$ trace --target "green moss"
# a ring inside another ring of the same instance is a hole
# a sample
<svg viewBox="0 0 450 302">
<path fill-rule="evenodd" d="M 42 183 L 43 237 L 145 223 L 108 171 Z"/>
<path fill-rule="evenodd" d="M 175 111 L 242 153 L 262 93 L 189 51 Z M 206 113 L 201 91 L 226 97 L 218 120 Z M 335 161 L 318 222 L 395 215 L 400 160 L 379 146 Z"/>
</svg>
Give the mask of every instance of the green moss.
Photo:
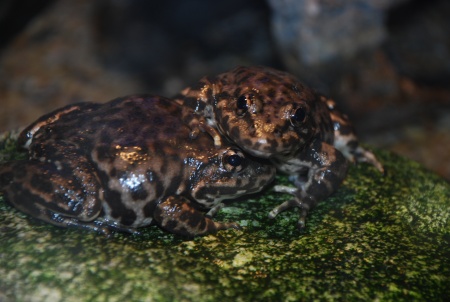
<svg viewBox="0 0 450 302">
<path fill-rule="evenodd" d="M 357 300 L 406 301 L 416 300 L 443 301 L 450 296 L 450 184 L 413 162 L 389 153 L 378 151 L 378 155 L 388 170 L 387 176 L 380 175 L 374 168 L 364 165 L 354 166 L 338 192 L 315 208 L 309 217 L 306 230 L 301 233 L 296 230 L 297 213 L 293 211 L 282 213 L 274 221 L 267 218 L 268 211 L 290 196 L 269 191 L 235 202 L 218 214 L 217 220 L 235 220 L 245 226 L 242 231 L 230 230 L 188 241 L 164 232 L 155 227 L 143 229 L 141 236 L 115 233 L 109 238 L 93 233 L 77 230 L 57 228 L 29 218 L 9 206 L 0 198 L 0 300 L 103 301 L 265 301 Z M 287 183 L 285 177 L 279 177 L 276 182 Z M 6 153 L 15 151 L 10 146 Z"/>
<path fill-rule="evenodd" d="M 0 163 L 5 162 L 9 160 L 16 159 L 25 159 L 25 153 L 22 152 L 17 149 L 17 146 L 16 141 L 19 134 L 18 130 L 11 132 L 7 132 L 0 134 Z"/>
</svg>

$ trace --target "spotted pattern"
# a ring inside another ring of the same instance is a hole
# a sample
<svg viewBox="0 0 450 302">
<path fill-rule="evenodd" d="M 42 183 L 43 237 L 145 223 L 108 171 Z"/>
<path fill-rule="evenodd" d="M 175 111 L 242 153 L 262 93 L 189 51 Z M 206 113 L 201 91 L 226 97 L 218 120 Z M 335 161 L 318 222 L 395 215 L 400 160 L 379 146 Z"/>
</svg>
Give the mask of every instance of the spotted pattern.
<svg viewBox="0 0 450 302">
<path fill-rule="evenodd" d="M 168 231 L 187 236 L 201 235 L 229 228 L 238 228 L 237 224 L 217 222 L 204 215 L 206 211 L 219 207 L 223 199 L 230 199 L 259 191 L 274 178 L 275 168 L 269 162 L 244 155 L 237 147 L 227 144 L 215 149 L 214 141 L 209 135 L 201 133 L 194 140 L 189 138 L 190 130 L 180 119 L 182 108 L 169 99 L 147 95 L 141 95 L 115 99 L 105 104 L 83 103 L 67 106 L 44 116 L 21 132 L 18 143 L 29 150 L 28 160 L 7 163 L 0 168 L 0 190 L 6 193 L 7 200 L 18 209 L 32 216 L 58 226 L 83 228 L 107 233 L 111 230 L 134 232 L 136 228 L 156 224 Z"/>
<path fill-rule="evenodd" d="M 304 228 L 306 213 L 319 201 L 324 199 L 335 191 L 346 176 L 348 162 L 367 162 L 373 165 L 380 171 L 384 171 L 382 166 L 371 152 L 360 146 L 352 126 L 347 116 L 338 111 L 335 101 L 316 92 L 288 73 L 265 67 L 239 67 L 216 76 L 203 78 L 196 85 L 187 88 L 175 96 L 175 100 L 185 108 L 183 118 L 192 129 L 191 137 L 199 133 L 198 128 L 209 133 L 218 145 L 224 140 L 231 141 L 250 154 L 263 158 L 269 158 L 279 171 L 288 174 L 296 188 L 274 187 L 281 192 L 287 192 L 293 195 L 293 199 L 283 203 L 272 211 L 269 216 L 274 217 L 280 212 L 293 207 L 302 208 L 298 224 L 300 228 Z"/>
<path fill-rule="evenodd" d="M 198 114 L 204 116 L 209 124 L 218 129 L 220 133 L 252 155 L 265 158 L 275 156 L 279 154 L 293 154 L 310 142 L 313 136 L 325 133 L 324 128 L 332 129 L 332 124 L 325 105 L 317 100 L 317 96 L 314 91 L 287 73 L 265 67 L 239 67 L 233 70 L 214 77 L 206 77 L 200 80 L 198 84 L 183 91 L 174 98 L 181 104 L 192 109 Z M 292 117 L 299 108 L 305 112 L 305 119 L 293 125 Z M 327 136 L 328 140 L 333 139 Z M 188 115 L 189 119 L 193 115 Z"/>
</svg>

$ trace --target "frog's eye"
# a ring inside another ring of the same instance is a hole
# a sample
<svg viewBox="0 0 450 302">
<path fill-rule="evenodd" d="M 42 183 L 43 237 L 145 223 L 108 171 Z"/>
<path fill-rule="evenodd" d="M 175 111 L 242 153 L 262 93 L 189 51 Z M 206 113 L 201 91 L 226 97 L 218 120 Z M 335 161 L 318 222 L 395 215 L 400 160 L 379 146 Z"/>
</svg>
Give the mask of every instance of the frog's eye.
<svg viewBox="0 0 450 302">
<path fill-rule="evenodd" d="M 223 167 L 228 171 L 231 172 L 233 171 L 238 172 L 242 170 L 245 159 L 244 155 L 239 151 L 231 150 L 227 150 L 225 154 L 223 155 L 222 160 Z"/>
<path fill-rule="evenodd" d="M 236 103 L 237 114 L 240 116 L 242 116 L 248 111 L 250 106 L 251 106 L 251 101 L 252 95 L 242 95 L 238 97 Z"/>
<path fill-rule="evenodd" d="M 305 109 L 301 107 L 297 108 L 292 110 L 290 115 L 289 118 L 292 126 L 297 127 L 303 124 L 305 121 L 307 117 L 307 114 Z"/>
</svg>

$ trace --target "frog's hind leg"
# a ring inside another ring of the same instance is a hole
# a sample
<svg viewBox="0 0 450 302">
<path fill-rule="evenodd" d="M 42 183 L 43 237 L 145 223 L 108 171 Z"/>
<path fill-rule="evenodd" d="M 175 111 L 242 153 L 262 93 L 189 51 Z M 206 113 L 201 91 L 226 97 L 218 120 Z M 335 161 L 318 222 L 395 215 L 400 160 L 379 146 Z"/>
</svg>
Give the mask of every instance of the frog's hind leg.
<svg viewBox="0 0 450 302">
<path fill-rule="evenodd" d="M 240 228 L 238 224 L 233 222 L 225 223 L 227 222 L 216 222 L 205 216 L 205 214 L 194 207 L 189 199 L 181 196 L 173 196 L 168 198 L 157 206 L 154 213 L 154 217 L 158 225 L 170 232 L 188 237 L 192 237 L 198 235 L 205 235 L 210 233 L 214 233 L 220 230 L 225 230 L 231 228 L 238 229 Z"/>
<path fill-rule="evenodd" d="M 365 162 L 374 166 L 382 173 L 384 173 L 384 169 L 381 163 L 380 163 L 372 152 L 360 146 L 354 128 L 346 115 L 335 110 L 335 103 L 332 99 L 327 99 L 326 102 L 330 112 L 330 116 L 333 123 L 334 131 L 334 147 L 340 151 L 349 161 L 358 163 Z"/>
<path fill-rule="evenodd" d="M 88 162 L 78 162 L 76 167 L 65 166 L 62 162 L 43 162 L 36 160 L 14 162 L 7 164 L 0 169 L 0 190 L 5 193 L 6 200 L 17 209 L 40 220 L 62 227 L 79 227 L 97 230 L 97 226 L 92 223 L 100 213 L 102 208 L 99 198 L 98 182 L 92 168 Z"/>
</svg>

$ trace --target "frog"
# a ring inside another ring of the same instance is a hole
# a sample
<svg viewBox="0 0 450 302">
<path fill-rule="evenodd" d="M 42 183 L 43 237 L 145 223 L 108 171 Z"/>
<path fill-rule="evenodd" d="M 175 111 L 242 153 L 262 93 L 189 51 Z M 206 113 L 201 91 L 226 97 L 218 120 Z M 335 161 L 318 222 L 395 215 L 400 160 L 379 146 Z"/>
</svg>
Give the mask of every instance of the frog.
<svg viewBox="0 0 450 302">
<path fill-rule="evenodd" d="M 16 143 L 28 153 L 26 159 L 8 162 L 0 166 L 0 189 L 5 195 L 7 202 L 19 210 L 42 221 L 61 227 L 84 229 L 107 234 L 117 231 L 139 234 L 139 228 L 155 224 L 167 232 L 187 237 L 205 235 L 228 229 L 240 229 L 237 222 L 215 222 L 212 217 L 224 206 L 224 201 L 260 191 L 273 181 L 276 170 L 271 163 L 247 154 L 233 144 L 224 144 L 218 149 L 209 135 L 201 134 L 194 140 L 189 138 L 190 128 L 181 121 L 181 107 L 171 100 L 164 97 L 153 95 L 132 95 L 115 99 L 105 103 L 83 102 L 65 106 L 39 118 L 20 133 Z"/>
<path fill-rule="evenodd" d="M 350 163 L 368 163 L 384 174 L 384 168 L 373 153 L 361 146 L 348 116 L 339 110 L 336 101 L 318 92 L 301 81 L 290 73 L 264 66 L 239 66 L 233 69 L 217 75 L 203 77 L 196 83 L 184 89 L 172 98 L 184 108 L 183 119 L 191 128 L 190 136 L 194 138 L 201 132 L 205 132 L 212 136 L 217 148 L 225 141 L 234 143 L 247 153 L 257 157 L 269 159 L 276 167 L 279 172 L 286 174 L 293 186 L 274 185 L 275 192 L 291 194 L 292 198 L 284 202 L 269 212 L 269 217 L 274 218 L 281 212 L 294 208 L 300 209 L 297 227 L 302 231 L 305 227 L 305 221 L 309 211 L 319 202 L 325 199 L 337 190 L 346 176 Z"/>
</svg>

